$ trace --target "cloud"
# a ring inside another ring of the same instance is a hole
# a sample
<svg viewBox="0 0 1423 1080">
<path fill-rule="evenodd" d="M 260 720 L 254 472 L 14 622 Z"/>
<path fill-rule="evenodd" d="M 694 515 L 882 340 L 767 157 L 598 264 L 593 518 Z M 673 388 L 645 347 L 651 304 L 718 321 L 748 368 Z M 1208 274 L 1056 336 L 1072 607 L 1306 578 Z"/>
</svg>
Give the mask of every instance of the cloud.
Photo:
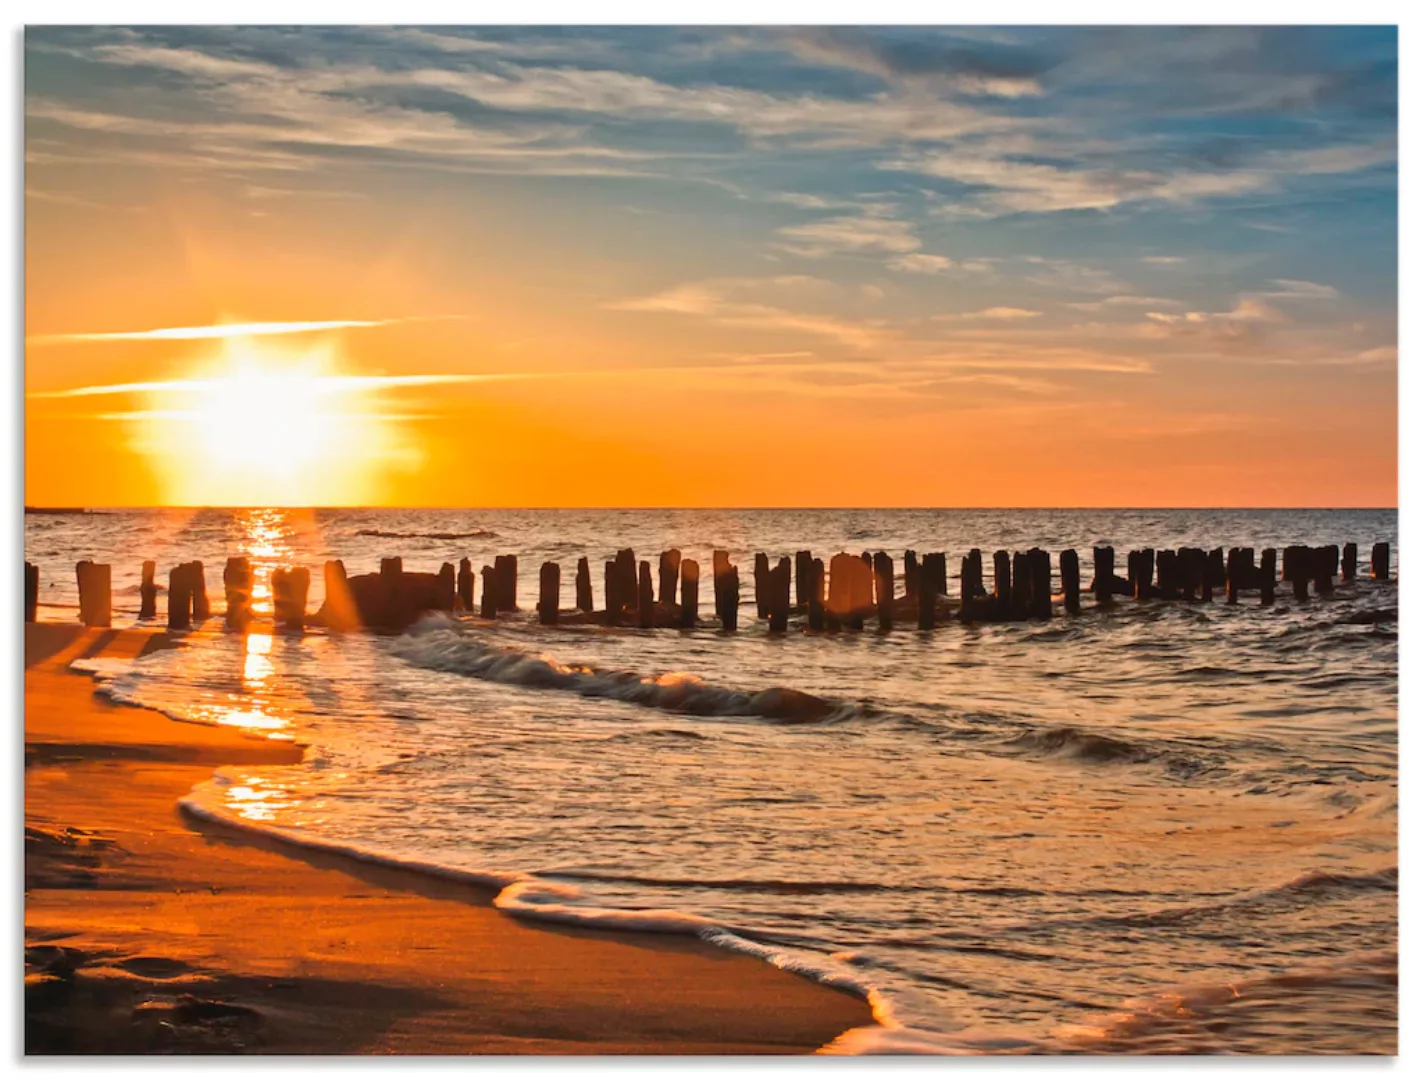
<svg viewBox="0 0 1423 1080">
<path fill-rule="evenodd" d="M 780 227 L 775 233 L 782 238 L 779 246 L 792 253 L 813 258 L 845 253 L 860 254 L 907 254 L 919 251 L 921 244 L 909 222 L 886 216 L 882 211 L 868 210 L 858 215 L 838 216 L 814 222 Z"/>
<path fill-rule="evenodd" d="M 378 320 L 342 320 L 287 322 L 224 323 L 199 326 L 160 328 L 137 331 L 126 331 L 37 335 L 25 338 L 27 345 L 91 342 L 149 340 L 202 340 L 325 332 L 344 329 L 380 327 L 408 322 L 464 318 L 462 316 L 425 316 Z"/>
<path fill-rule="evenodd" d="M 1099 312 L 1107 308 L 1140 307 L 1147 308 L 1167 308 L 1184 306 L 1183 302 L 1167 298 L 1131 295 L 1114 295 L 1098 301 L 1082 302 L 1068 302 L 1065 306 L 1082 311 Z"/>
<path fill-rule="evenodd" d="M 396 376 L 354 375 L 333 375 L 312 377 L 313 392 L 336 394 L 341 393 L 356 393 L 392 388 L 457 384 L 540 377 L 526 374 L 409 374 Z M 61 399 L 143 393 L 230 393 L 230 381 L 223 378 L 210 379 L 179 379 L 92 385 L 53 391 L 39 391 L 26 394 L 29 399 Z"/>
<path fill-rule="evenodd" d="M 952 268 L 955 263 L 947 257 L 924 253 L 912 253 L 888 259 L 885 264 L 891 269 L 910 273 L 937 274 Z"/>
<path fill-rule="evenodd" d="M 1150 264 L 1170 265 L 1179 264 L 1185 261 L 1184 257 L 1178 256 L 1142 256 L 1140 261 Z"/>
<path fill-rule="evenodd" d="M 1286 299 L 1309 299 L 1320 300 L 1337 298 L 1339 294 L 1335 287 L 1302 280 L 1288 279 L 1275 279 L 1271 282 L 1279 291 L 1263 292 L 1256 295 L 1264 297 Z"/>
<path fill-rule="evenodd" d="M 987 320 L 998 321 L 1013 321 L 1040 318 L 1043 313 L 1039 311 L 1007 306 L 995 306 L 975 312 L 932 316 L 935 321 Z"/>
</svg>

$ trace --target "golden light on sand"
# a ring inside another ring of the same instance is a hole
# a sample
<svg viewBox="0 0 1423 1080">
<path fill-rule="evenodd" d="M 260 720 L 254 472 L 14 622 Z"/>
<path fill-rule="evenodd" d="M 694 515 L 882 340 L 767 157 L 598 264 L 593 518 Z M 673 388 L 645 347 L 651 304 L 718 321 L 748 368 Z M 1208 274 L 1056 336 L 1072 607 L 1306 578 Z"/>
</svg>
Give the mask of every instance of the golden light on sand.
<svg viewBox="0 0 1423 1080">
<path fill-rule="evenodd" d="M 327 342 L 295 351 L 258 338 L 222 338 L 217 354 L 198 361 L 188 377 L 121 388 L 142 396 L 147 408 L 116 416 L 137 424 L 135 445 L 151 459 L 170 503 L 178 505 L 280 506 L 357 505 L 378 500 L 384 476 L 392 468 L 415 468 L 423 457 L 410 425 L 401 422 L 415 417 L 386 408 L 378 394 L 389 385 L 410 385 L 409 379 L 354 375 L 342 371 L 334 345 Z"/>
</svg>

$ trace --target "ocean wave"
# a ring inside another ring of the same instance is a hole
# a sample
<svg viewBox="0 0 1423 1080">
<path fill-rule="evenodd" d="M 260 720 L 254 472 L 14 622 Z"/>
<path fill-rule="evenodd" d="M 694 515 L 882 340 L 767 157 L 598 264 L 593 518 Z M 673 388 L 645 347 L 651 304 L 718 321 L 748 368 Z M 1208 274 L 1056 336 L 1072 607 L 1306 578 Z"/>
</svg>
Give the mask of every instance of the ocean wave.
<svg viewBox="0 0 1423 1080">
<path fill-rule="evenodd" d="M 498 534 L 492 530 L 477 529 L 465 532 L 405 532 L 374 529 L 361 529 L 356 532 L 357 536 L 388 539 L 415 539 L 448 540 L 475 538 L 497 538 Z"/>
<path fill-rule="evenodd" d="M 1160 753 L 1126 741 L 1089 733 L 1070 727 L 1061 727 L 1042 730 L 1025 732 L 1006 742 L 1006 747 L 1053 756 L 1061 756 L 1092 763 L 1127 762 L 1147 761 L 1155 757 Z"/>
<path fill-rule="evenodd" d="M 787 687 L 775 687 L 757 692 L 741 691 L 709 684 L 690 674 L 675 672 L 645 677 L 633 672 L 562 663 L 549 656 L 485 644 L 443 615 L 427 616 L 390 646 L 392 654 L 417 667 L 533 689 L 556 689 L 585 696 L 637 704 L 672 713 L 711 717 L 753 717 L 794 724 L 844 720 L 869 715 L 871 710 L 853 704 L 831 700 Z"/>
<path fill-rule="evenodd" d="M 696 937 L 714 946 L 754 956 L 782 969 L 866 1000 L 878 1022 L 893 1023 L 890 1006 L 878 989 L 835 960 L 758 941 L 745 930 L 693 914 L 662 908 L 610 908 L 580 902 L 582 893 L 578 886 L 549 880 L 523 870 L 477 870 L 397 854 L 357 844 L 325 839 L 270 823 L 258 823 L 229 811 L 225 805 L 227 791 L 238 778 L 219 771 L 211 780 L 197 785 L 178 803 L 181 811 L 193 818 L 259 836 L 298 849 L 336 855 L 358 862 L 494 891 L 493 906 L 514 917 L 533 921 L 625 932 L 656 933 Z"/>
</svg>

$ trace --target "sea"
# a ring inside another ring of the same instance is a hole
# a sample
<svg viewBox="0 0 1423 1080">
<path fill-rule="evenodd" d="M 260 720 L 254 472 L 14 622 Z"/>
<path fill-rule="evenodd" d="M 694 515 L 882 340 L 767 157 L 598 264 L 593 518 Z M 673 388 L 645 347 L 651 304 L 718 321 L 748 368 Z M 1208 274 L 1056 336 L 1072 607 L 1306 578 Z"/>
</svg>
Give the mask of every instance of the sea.
<svg viewBox="0 0 1423 1080">
<path fill-rule="evenodd" d="M 137 621 L 141 561 L 204 561 L 215 617 L 173 648 L 131 662 L 78 661 L 102 696 L 159 710 L 178 722 L 229 725 L 307 746 L 301 765 L 221 768 L 182 801 L 185 812 L 307 846 L 489 886 L 514 919 L 693 935 L 869 999 L 878 1023 L 843 1034 L 826 1052 L 1359 1054 L 1397 1051 L 1398 544 L 1396 510 L 316 510 L 240 509 L 26 514 L 26 558 L 41 567 L 40 619 L 77 619 L 76 560 L 112 563 L 116 626 Z M 753 555 L 887 551 L 947 552 L 951 597 L 967 550 L 1078 549 L 1089 580 L 1093 545 L 1114 544 L 1121 575 L 1128 549 L 1347 543 L 1361 547 L 1361 580 L 1299 603 L 1285 585 L 1269 608 L 1248 592 L 1238 605 L 1125 600 L 1044 621 L 847 632 L 769 634 L 750 597 Z M 321 603 L 322 562 L 339 557 L 355 575 L 396 554 L 414 571 L 469 557 L 477 569 L 504 552 L 519 556 L 518 611 L 491 620 L 432 614 L 402 634 L 222 630 L 221 568 L 227 555 L 246 554 L 258 569 L 257 613 L 270 612 L 269 570 L 286 564 L 312 567 L 311 610 Z M 691 631 L 537 625 L 539 563 L 561 563 L 564 607 L 572 609 L 575 560 L 588 555 L 601 601 L 601 563 L 626 546 L 650 561 L 672 546 L 703 565 L 702 623 Z M 711 620 L 712 549 L 725 548 L 742 570 L 741 629 L 726 634 Z M 1392 580 L 1367 579 L 1373 542 L 1391 543 Z"/>
</svg>

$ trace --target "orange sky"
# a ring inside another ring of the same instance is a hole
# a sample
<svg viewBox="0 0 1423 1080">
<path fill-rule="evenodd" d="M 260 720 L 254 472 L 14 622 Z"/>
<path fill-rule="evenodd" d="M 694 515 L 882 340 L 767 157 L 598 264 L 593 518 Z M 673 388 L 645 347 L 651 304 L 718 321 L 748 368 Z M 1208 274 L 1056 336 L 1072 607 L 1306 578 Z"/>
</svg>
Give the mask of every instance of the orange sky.
<svg viewBox="0 0 1423 1080">
<path fill-rule="evenodd" d="M 1135 146 L 1123 133 L 1113 174 L 1099 162 L 1024 166 L 1033 121 L 1007 112 L 1025 95 L 1086 126 L 1071 85 L 1046 72 L 1030 88 L 931 86 L 825 53 L 786 52 L 785 69 L 881 80 L 885 130 L 814 132 L 828 106 L 772 86 L 728 135 L 683 114 L 721 91 L 681 87 L 674 71 L 638 72 L 638 49 L 587 52 L 648 101 L 606 107 L 646 127 L 636 138 L 606 116 L 580 119 L 582 141 L 628 139 L 628 146 L 562 147 L 552 170 L 544 132 L 509 151 L 464 145 L 505 124 L 461 113 L 455 127 L 410 103 L 380 103 L 358 117 L 306 87 L 296 58 L 237 61 L 216 29 L 195 40 L 114 44 L 27 33 L 26 501 L 30 506 L 272 503 L 512 506 L 1390 506 L 1396 504 L 1396 171 L 1374 133 L 1354 132 L 1347 114 L 1294 118 L 1329 132 L 1269 153 L 1178 175 L 1124 171 Z M 924 133 L 894 133 L 895 105 L 931 95 L 1003 130 L 974 144 L 977 174 L 902 160 Z M 381 324 L 237 338 L 68 340 L 67 336 L 260 322 Z M 485 55 L 444 46 L 416 57 L 457 93 L 486 94 L 470 65 Z M 278 144 L 238 123 L 301 114 L 308 127 Z M 584 105 L 520 99 L 499 106 L 522 123 Z M 796 137 L 757 130 L 777 101 L 798 106 Z M 500 94 L 533 47 L 507 39 Z M 436 378 L 350 387 L 330 377 L 353 374 Z M 116 392 L 104 387 L 200 378 L 217 382 Z M 717 77 L 731 96 L 747 71 L 730 59 Z M 314 37 L 311 56 L 336 46 Z"/>
</svg>

